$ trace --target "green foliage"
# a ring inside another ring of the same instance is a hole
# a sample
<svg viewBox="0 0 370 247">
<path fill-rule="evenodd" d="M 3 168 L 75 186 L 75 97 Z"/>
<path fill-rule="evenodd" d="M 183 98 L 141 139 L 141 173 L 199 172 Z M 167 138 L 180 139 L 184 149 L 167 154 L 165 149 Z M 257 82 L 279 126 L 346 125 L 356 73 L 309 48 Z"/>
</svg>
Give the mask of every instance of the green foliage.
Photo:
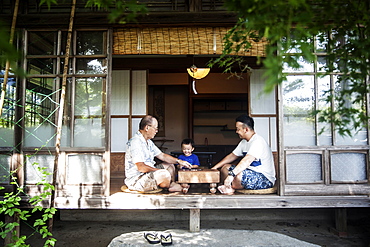
<svg viewBox="0 0 370 247">
<path fill-rule="evenodd" d="M 46 4 L 50 10 L 52 4 L 53 4 L 57 5 L 57 3 L 58 5 L 57 0 L 41 0 L 39 4 L 40 6 L 44 4 Z"/>
<path fill-rule="evenodd" d="M 105 10 L 109 12 L 108 16 L 109 22 L 115 23 L 126 24 L 127 22 L 131 22 L 136 20 L 136 18 L 139 14 L 143 14 L 147 13 L 147 9 L 145 5 L 139 3 L 135 0 L 127 0 L 129 1 L 123 0 L 86 0 L 86 7 L 96 7 L 99 9 Z M 46 4 L 50 10 L 51 6 L 52 8 L 52 4 L 57 5 L 59 0 L 41 0 L 39 4 L 40 6 Z"/>
<path fill-rule="evenodd" d="M 248 38 L 256 40 L 263 39 L 269 42 L 265 49 L 266 57 L 259 60 L 266 71 L 266 85 L 265 90 L 269 92 L 286 80 L 286 75 L 283 71 L 283 65 L 293 68 L 300 68 L 298 59 L 302 58 L 306 61 L 313 62 L 315 58 L 313 54 L 313 40 L 315 36 L 319 42 L 324 43 L 327 54 L 327 64 L 324 68 L 326 74 L 335 73 L 343 74 L 342 81 L 338 81 L 336 87 L 342 83 L 344 78 L 347 82 L 345 90 L 335 92 L 328 92 L 328 102 L 334 100 L 336 106 L 313 112 L 319 115 L 319 121 L 324 122 L 334 123 L 336 128 L 341 135 L 350 135 L 352 127 L 356 130 L 366 127 L 369 119 L 366 110 L 366 93 L 370 90 L 367 82 L 370 69 L 369 57 L 370 53 L 369 25 L 370 21 L 370 1 L 334 0 L 327 1 L 315 0 L 259 0 L 253 1 L 231 0 L 225 0 L 225 6 L 230 10 L 239 14 L 239 20 L 224 39 L 225 47 L 222 57 L 214 61 L 210 65 L 218 64 L 226 67 L 226 71 L 230 69 L 231 61 L 225 63 L 221 62 L 230 57 L 229 54 L 236 53 L 250 48 L 251 44 Z M 292 51 L 298 51 L 299 55 L 291 55 Z M 330 93 L 334 93 L 333 98 Z"/>
<path fill-rule="evenodd" d="M 17 217 L 21 220 L 28 222 L 32 214 L 38 212 L 42 213 L 41 218 L 35 220 L 32 226 L 42 237 L 47 239 L 44 246 L 54 246 L 56 241 L 46 225 L 47 221 L 52 218 L 56 211 L 55 207 L 45 209 L 39 205 L 51 195 L 50 191 L 55 189 L 51 184 L 47 182 L 46 177 L 52 174 L 47 173 L 46 168 L 41 168 L 35 163 L 36 168 L 42 175 L 42 179 L 38 184 L 42 189 L 41 194 L 28 198 L 32 208 L 31 212 L 20 207 L 20 203 L 22 199 L 26 194 L 16 181 L 15 170 L 10 174 L 11 184 L 16 188 L 14 192 L 4 193 L 3 199 L 0 203 L 0 214 Z M 134 21 L 138 14 L 143 14 L 147 12 L 145 5 L 138 3 L 134 0 L 125 1 L 121 0 L 86 0 L 86 7 L 95 7 L 109 11 L 108 17 L 111 22 L 118 22 L 122 24 L 130 21 Z M 0 66 L 3 67 L 8 60 L 10 63 L 11 72 L 19 76 L 23 76 L 26 74 L 20 69 L 18 69 L 17 62 L 21 60 L 21 55 L 17 49 L 13 45 L 9 43 L 9 27 L 0 22 Z M 26 244 L 27 236 L 23 236 L 17 237 L 17 233 L 13 230 L 20 225 L 16 222 L 7 223 L 0 221 L 0 237 L 4 238 L 11 233 L 13 242 L 12 246 L 30 246 Z M 41 0 L 39 3 L 40 6 L 46 4 L 49 9 L 58 4 L 58 0 Z M 0 187 L 0 191 L 4 190 L 4 187 Z"/>
<path fill-rule="evenodd" d="M 95 7 L 108 11 L 108 19 L 113 23 L 117 23 L 124 24 L 128 22 L 134 21 L 139 14 L 143 14 L 147 13 L 147 9 L 144 4 L 140 4 L 134 0 L 124 1 L 126 0 L 86 0 L 86 7 Z M 17 70 L 16 62 L 20 60 L 21 55 L 13 45 L 9 43 L 9 34 L 10 28 L 0 21 L 0 66 L 4 67 L 6 60 L 11 62 L 11 67 L 14 73 L 21 76 L 24 76 L 24 72 L 21 70 Z M 49 9 L 54 5 L 57 5 L 60 0 L 41 0 L 39 5 L 47 5 Z M 22 5 L 22 0 L 19 4 Z"/>
<path fill-rule="evenodd" d="M 52 207 L 44 209 L 40 204 L 50 196 L 50 190 L 54 190 L 54 187 L 46 181 L 46 177 L 50 175 L 44 168 L 39 167 L 37 163 L 31 164 L 33 165 L 41 172 L 42 178 L 38 185 L 42 187 L 42 192 L 38 195 L 29 198 L 29 202 L 32 207 L 32 212 L 26 209 L 20 208 L 21 196 L 25 196 L 25 191 L 17 184 L 14 170 L 10 175 L 12 182 L 10 183 L 16 187 L 16 192 L 4 193 L 3 199 L 0 203 L 0 214 L 17 217 L 24 222 L 29 222 L 32 214 L 38 211 L 42 213 L 40 218 L 36 219 L 31 226 L 41 235 L 41 237 L 46 239 L 44 246 L 55 246 L 56 239 L 52 238 L 52 233 L 48 230 L 47 222 L 56 214 L 56 209 Z M 19 226 L 19 222 L 13 222 L 7 223 L 0 220 L 0 237 L 4 239 L 11 233 L 13 242 L 10 246 L 17 246 L 21 247 L 25 246 L 29 246 L 26 242 L 27 236 L 18 236 L 15 227 Z M 0 191 L 5 189 L 4 187 L 0 187 Z"/>
<path fill-rule="evenodd" d="M 0 66 L 1 68 L 5 67 L 6 60 L 10 62 L 11 68 L 13 68 L 13 72 L 20 72 L 18 71 L 14 71 L 15 68 L 17 68 L 16 63 L 20 58 L 21 56 L 20 54 L 13 45 L 9 43 L 10 37 L 9 32 L 10 32 L 9 28 L 6 27 L 2 21 L 0 21 Z"/>
</svg>

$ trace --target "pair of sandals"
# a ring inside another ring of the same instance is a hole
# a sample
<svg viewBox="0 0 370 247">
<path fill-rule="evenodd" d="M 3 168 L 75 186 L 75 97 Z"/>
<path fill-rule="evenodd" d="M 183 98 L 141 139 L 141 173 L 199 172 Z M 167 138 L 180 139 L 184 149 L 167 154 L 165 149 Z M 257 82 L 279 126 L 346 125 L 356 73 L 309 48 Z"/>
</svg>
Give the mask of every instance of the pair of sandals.
<svg viewBox="0 0 370 247">
<path fill-rule="evenodd" d="M 151 244 L 156 244 L 160 243 L 164 246 L 172 245 L 172 237 L 171 233 L 167 233 L 163 232 L 164 233 L 159 234 L 155 232 L 145 232 L 144 234 L 144 238 Z"/>
</svg>

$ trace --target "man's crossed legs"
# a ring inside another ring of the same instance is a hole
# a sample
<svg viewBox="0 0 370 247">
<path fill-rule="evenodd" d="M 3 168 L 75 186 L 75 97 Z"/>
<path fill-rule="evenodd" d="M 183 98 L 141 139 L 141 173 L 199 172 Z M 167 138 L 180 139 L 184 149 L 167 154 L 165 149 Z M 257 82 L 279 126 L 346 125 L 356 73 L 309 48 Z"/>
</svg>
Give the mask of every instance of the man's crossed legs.
<svg viewBox="0 0 370 247">
<path fill-rule="evenodd" d="M 156 168 L 159 168 L 159 170 L 142 174 L 136 181 L 133 185 L 128 188 L 130 189 L 140 191 L 151 191 L 156 190 L 160 188 L 168 188 L 168 192 L 178 192 L 182 191 L 182 186 L 174 182 L 175 172 L 175 168 L 173 164 L 164 163 L 156 165 Z"/>
<path fill-rule="evenodd" d="M 231 184 L 232 185 L 219 185 L 218 190 L 223 194 L 234 194 L 235 190 L 242 189 L 247 189 L 254 190 L 272 188 L 274 184 L 266 178 L 262 173 L 256 172 L 250 169 L 246 169 L 241 172 L 235 176 Z M 234 169 L 235 165 L 226 164 L 228 165 L 223 166 L 221 170 L 221 181 L 225 181 L 229 171 Z"/>
</svg>

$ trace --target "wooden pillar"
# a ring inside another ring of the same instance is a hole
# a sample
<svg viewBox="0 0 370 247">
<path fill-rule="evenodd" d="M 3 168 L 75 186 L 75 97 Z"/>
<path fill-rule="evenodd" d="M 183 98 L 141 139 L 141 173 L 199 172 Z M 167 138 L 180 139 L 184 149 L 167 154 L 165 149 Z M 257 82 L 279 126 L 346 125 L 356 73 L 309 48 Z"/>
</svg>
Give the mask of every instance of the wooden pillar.
<svg viewBox="0 0 370 247">
<path fill-rule="evenodd" d="M 190 209 L 190 217 L 189 222 L 190 232 L 199 232 L 200 230 L 200 209 L 198 208 L 194 209 Z"/>
<path fill-rule="evenodd" d="M 332 228 L 331 231 L 332 232 L 340 237 L 347 237 L 347 209 L 345 208 L 336 208 L 335 211 L 335 229 Z"/>
<path fill-rule="evenodd" d="M 202 9 L 202 0 L 189 0 L 189 12 L 200 12 Z"/>
</svg>

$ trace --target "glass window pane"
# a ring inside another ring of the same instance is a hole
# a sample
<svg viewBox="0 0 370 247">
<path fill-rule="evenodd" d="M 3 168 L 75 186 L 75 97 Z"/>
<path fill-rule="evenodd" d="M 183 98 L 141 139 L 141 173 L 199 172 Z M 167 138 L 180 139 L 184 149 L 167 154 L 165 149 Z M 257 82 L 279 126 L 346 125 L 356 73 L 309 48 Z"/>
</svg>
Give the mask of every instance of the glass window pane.
<svg viewBox="0 0 370 247">
<path fill-rule="evenodd" d="M 57 39 L 57 32 L 39 31 L 30 31 L 32 32 L 28 32 L 28 44 L 27 48 L 28 50 L 27 54 L 30 55 L 56 55 Z"/>
<path fill-rule="evenodd" d="M 35 59 L 28 59 L 27 70 L 28 73 L 31 74 L 41 75 L 42 74 L 54 74 L 56 71 L 56 67 L 55 69 L 56 63 L 56 59 L 48 58 L 39 58 Z"/>
<path fill-rule="evenodd" d="M 316 36 L 315 41 L 316 42 L 315 45 L 316 52 L 325 52 L 327 51 L 328 41 L 328 35 L 325 33 L 320 33 L 320 34 Z"/>
<path fill-rule="evenodd" d="M 25 176 L 25 180 L 27 184 L 34 184 L 39 182 L 43 180 L 43 175 L 38 168 L 38 167 L 42 168 L 46 168 L 45 171 L 51 174 L 52 174 L 53 170 L 54 160 L 54 156 L 52 155 L 34 155 L 29 157 L 27 155 L 26 159 Z M 47 175 L 46 177 L 46 181 L 51 182 L 52 180 L 52 175 Z"/>
<path fill-rule="evenodd" d="M 356 104 L 351 102 L 354 102 L 355 98 L 358 94 L 352 93 L 350 96 L 346 95 L 344 96 L 339 93 L 343 91 L 351 90 L 353 83 L 352 81 L 342 79 L 342 76 L 335 76 L 335 89 L 336 97 L 341 99 L 335 102 L 335 107 L 336 109 L 340 103 L 342 108 L 349 108 L 360 109 L 363 107 L 358 101 Z M 368 141 L 367 140 L 367 132 L 366 128 L 363 128 L 356 133 L 356 130 L 354 130 L 355 123 L 352 121 L 356 121 L 351 118 L 350 115 L 343 114 L 340 118 L 350 121 L 348 128 L 351 132 L 352 137 L 345 136 L 345 137 L 338 135 L 340 134 L 336 131 L 335 136 L 336 134 L 336 145 L 367 145 Z"/>
<path fill-rule="evenodd" d="M 76 73 L 79 74 L 105 74 L 106 72 L 107 67 L 106 66 L 106 59 L 77 59 Z"/>
<path fill-rule="evenodd" d="M 329 123 L 322 122 L 318 122 L 318 130 L 320 133 L 318 136 L 318 144 L 319 146 L 332 145 L 332 139 L 331 124 Z M 321 131 L 323 132 L 320 132 Z"/>
<path fill-rule="evenodd" d="M 95 77 L 90 77 L 88 78 L 77 78 L 76 81 L 75 109 L 75 116 L 82 116 L 89 117 L 93 115 L 97 115 L 102 116 L 102 105 L 104 92 L 103 89 L 103 78 Z"/>
<path fill-rule="evenodd" d="M 111 151 L 114 152 L 125 152 L 126 150 L 126 144 L 128 140 L 128 118 L 112 118 L 111 121 Z"/>
<path fill-rule="evenodd" d="M 146 115 L 147 113 L 147 93 L 146 74 L 146 70 L 142 70 L 140 71 L 132 71 L 132 114 L 135 115 Z"/>
<path fill-rule="evenodd" d="M 46 123 L 45 123 L 41 125 L 35 125 L 26 127 L 25 130 L 25 134 L 24 143 L 25 147 L 39 147 L 43 146 L 50 147 L 55 145 L 55 141 L 56 127 L 53 125 Z M 25 116 L 29 118 L 29 115 Z"/>
<path fill-rule="evenodd" d="M 0 184 L 8 184 L 10 180 L 9 181 L 10 173 L 10 168 L 11 156 L 9 155 L 4 155 L 0 154 Z"/>
<path fill-rule="evenodd" d="M 271 130 L 270 135 L 271 141 L 270 145 L 273 152 L 277 152 L 278 150 L 278 145 L 277 136 L 278 138 L 277 129 L 277 118 L 275 117 L 270 117 L 270 126 Z"/>
<path fill-rule="evenodd" d="M 26 84 L 26 90 L 31 91 L 40 95 L 47 96 L 51 97 L 54 93 L 55 87 L 55 79 L 53 78 L 28 78 Z"/>
<path fill-rule="evenodd" d="M 102 155 L 86 154 L 79 154 L 77 155 L 68 155 L 67 164 L 67 175 L 66 180 L 67 184 L 102 184 L 102 177 L 103 157 Z"/>
<path fill-rule="evenodd" d="M 367 179 L 366 172 L 366 155 L 362 153 L 336 153 L 331 155 L 331 181 L 351 182 L 358 181 L 362 181 Z"/>
<path fill-rule="evenodd" d="M 317 56 L 317 62 L 316 64 L 318 73 L 319 72 L 326 72 L 327 68 L 326 68 L 328 65 L 328 60 L 327 56 Z"/>
<path fill-rule="evenodd" d="M 322 159 L 320 154 L 300 153 L 298 154 L 287 154 L 286 156 L 287 182 L 307 183 L 322 182 L 323 178 L 322 177 Z"/>
<path fill-rule="evenodd" d="M 277 141 L 276 136 L 277 138 L 276 131 L 276 117 L 261 117 L 256 116 L 254 119 L 255 127 L 255 131 L 265 139 L 268 143 L 272 150 L 273 151 L 277 151 Z M 232 120 L 232 117 L 228 118 Z"/>
<path fill-rule="evenodd" d="M 318 107 L 317 105 L 318 110 L 324 110 L 330 107 L 331 107 L 331 102 L 326 101 L 327 97 L 331 94 L 330 89 L 330 80 L 331 76 L 325 76 L 323 77 L 318 77 L 317 81 L 318 83 Z M 319 142 L 318 145 L 332 145 L 332 138 L 331 123 L 319 122 L 318 125 L 318 132 L 322 132 L 318 137 Z"/>
<path fill-rule="evenodd" d="M 250 80 L 251 109 L 251 113 L 256 114 L 275 114 L 276 112 L 275 95 L 275 91 L 272 91 L 272 92 L 268 94 L 264 92 L 265 82 L 263 78 L 263 74 L 266 70 L 253 70 Z"/>
<path fill-rule="evenodd" d="M 1 126 L 0 131 L 0 147 L 13 147 L 14 145 L 14 128 L 13 123 L 14 122 L 10 123 L 3 119 L 0 119 Z"/>
<path fill-rule="evenodd" d="M 106 39 L 106 32 L 100 31 L 81 31 L 77 32 L 77 55 L 97 55 L 106 54 L 106 48 L 107 44 Z"/>
<path fill-rule="evenodd" d="M 55 103 L 54 78 L 29 78 L 26 83 L 26 99 L 24 120 L 25 126 L 25 146 L 38 147 L 43 145 L 47 146 L 51 146 L 55 145 L 53 138 L 55 134 L 55 111 L 56 107 Z"/>
<path fill-rule="evenodd" d="M 60 72 L 58 72 L 62 75 L 64 72 L 64 70 L 65 58 L 61 58 L 60 61 Z M 71 59 L 69 59 L 68 64 L 68 68 L 67 73 L 69 74 L 73 74 L 73 70 L 72 66 L 73 62 L 72 64 L 73 60 Z"/>
<path fill-rule="evenodd" d="M 62 127 L 61 144 L 62 147 L 71 147 L 71 129 L 69 124 L 69 120 L 68 122 L 68 126 L 67 124 L 64 124 Z"/>
<path fill-rule="evenodd" d="M 60 55 L 65 55 L 66 53 L 67 40 L 68 34 L 66 31 L 62 31 L 64 32 L 61 32 L 61 44 L 60 49 L 61 47 Z M 74 54 L 73 50 L 74 48 L 72 44 L 74 43 L 71 43 L 70 50 L 70 54 Z M 73 41 L 73 36 L 72 39 Z"/>
<path fill-rule="evenodd" d="M 271 148 L 271 145 L 269 136 L 271 135 L 270 130 L 270 118 L 266 117 L 254 117 L 255 131 L 264 138 Z"/>
<path fill-rule="evenodd" d="M 139 129 L 139 124 L 141 120 L 141 118 L 133 118 L 132 121 L 132 131 L 131 136 L 133 136 Z"/>
<path fill-rule="evenodd" d="M 72 95 L 74 90 L 73 89 L 73 79 L 71 78 L 67 78 L 67 87 L 64 109 L 64 115 L 62 125 L 61 146 L 64 147 L 71 147 L 72 145 L 72 133 L 71 129 L 73 129 L 72 123 L 74 120 L 73 115 L 72 117 L 73 112 L 73 108 L 72 104 L 73 100 L 71 99 L 75 98 Z"/>
<path fill-rule="evenodd" d="M 2 114 L 0 118 L 0 147 L 14 147 L 14 122 L 16 102 L 16 80 L 13 78 L 8 78 L 3 106 Z M 0 77 L 0 88 L 2 88 L 4 79 Z M 1 75 L 4 71 L 0 71 Z"/>
<path fill-rule="evenodd" d="M 112 73 L 112 84 L 110 101 L 111 103 L 111 114 L 114 115 L 128 115 L 129 113 L 130 99 L 130 71 L 128 70 L 113 70 Z"/>
<path fill-rule="evenodd" d="M 334 42 L 333 42 L 335 50 L 336 49 L 337 49 L 344 46 L 346 43 L 346 35 L 345 35 L 341 32 L 336 31 L 338 30 L 333 30 L 332 33 L 332 38 Z"/>
<path fill-rule="evenodd" d="M 287 80 L 283 84 L 283 103 L 284 125 L 284 142 L 285 146 L 311 146 L 316 145 L 315 136 L 315 123 L 314 119 L 310 114 L 314 106 L 314 80 L 313 76 L 287 76 Z"/>
<path fill-rule="evenodd" d="M 289 64 L 285 63 L 283 65 L 283 72 L 287 73 L 292 72 L 314 72 L 314 68 L 313 63 L 310 62 L 301 56 L 292 56 L 292 59 L 296 59 L 297 65 L 299 65 L 299 68 L 294 68 L 287 65 Z"/>
<path fill-rule="evenodd" d="M 100 147 L 104 146 L 105 132 L 105 128 L 103 114 L 105 115 L 105 110 L 103 109 L 104 95 L 103 83 L 105 79 L 101 78 L 78 78 L 76 81 L 75 110 L 74 146 L 79 147 Z"/>
<path fill-rule="evenodd" d="M 294 35 L 294 30 L 292 30 L 290 35 L 290 39 L 288 40 L 286 37 L 282 38 L 281 43 L 282 47 L 286 48 L 284 49 L 290 49 L 285 53 L 302 53 L 302 46 L 305 46 L 304 50 L 305 49 L 309 48 L 312 52 L 313 50 L 313 40 L 312 38 L 304 37 L 305 38 L 301 37 L 299 38 L 295 33 Z"/>
<path fill-rule="evenodd" d="M 336 140 L 335 145 L 366 145 L 368 144 L 367 137 L 367 131 L 365 127 L 358 132 L 356 133 L 353 131 L 351 131 L 353 136 L 352 137 L 344 136 L 340 136 L 337 131 L 335 134 L 336 138 Z"/>
<path fill-rule="evenodd" d="M 74 136 L 74 146 L 77 147 L 104 147 L 105 129 L 105 128 L 102 122 L 102 118 L 89 118 L 85 119 L 75 119 Z"/>
</svg>

